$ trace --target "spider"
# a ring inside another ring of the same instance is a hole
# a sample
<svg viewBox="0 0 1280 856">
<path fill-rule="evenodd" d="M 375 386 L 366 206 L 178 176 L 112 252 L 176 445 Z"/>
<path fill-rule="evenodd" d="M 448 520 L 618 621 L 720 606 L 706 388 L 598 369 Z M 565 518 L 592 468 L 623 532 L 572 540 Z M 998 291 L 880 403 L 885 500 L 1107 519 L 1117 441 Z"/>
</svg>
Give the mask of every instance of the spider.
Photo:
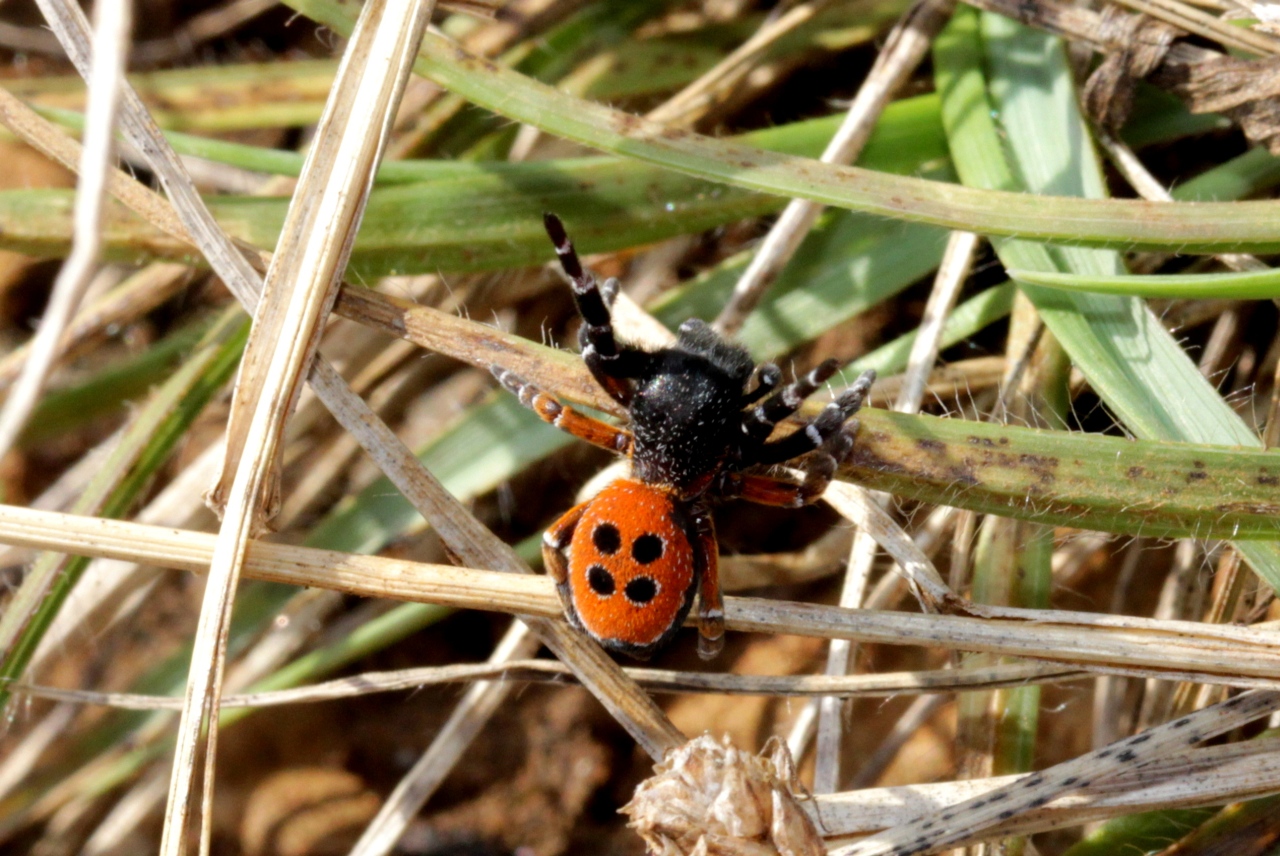
<svg viewBox="0 0 1280 856">
<path fill-rule="evenodd" d="M 713 501 L 736 497 L 771 506 L 798 507 L 814 502 L 830 482 L 838 459 L 851 451 L 856 424 L 845 426 L 861 405 L 875 375 L 868 371 L 799 430 L 778 439 L 769 439 L 777 423 L 788 417 L 838 369 L 830 359 L 783 387 L 781 370 L 771 362 L 757 366 L 745 348 L 727 341 L 700 319 L 682 323 L 675 346 L 648 352 L 616 340 L 610 308 L 619 288 L 616 278 L 600 283 L 583 268 L 559 218 L 547 213 L 543 219 L 583 320 L 579 335 L 582 359 L 603 390 L 628 411 L 630 430 L 613 426 L 576 411 L 506 369 L 490 367 L 499 382 L 548 423 L 586 441 L 630 458 L 632 475 L 610 483 L 593 498 L 564 513 L 544 534 L 543 553 L 570 622 L 606 647 L 643 660 L 667 643 L 684 623 L 696 592 L 700 595 L 698 653 L 707 660 L 723 647 L 724 619 L 718 572 L 718 550 L 710 508 Z M 806 475 L 800 484 L 756 471 L 803 456 Z"/>
</svg>

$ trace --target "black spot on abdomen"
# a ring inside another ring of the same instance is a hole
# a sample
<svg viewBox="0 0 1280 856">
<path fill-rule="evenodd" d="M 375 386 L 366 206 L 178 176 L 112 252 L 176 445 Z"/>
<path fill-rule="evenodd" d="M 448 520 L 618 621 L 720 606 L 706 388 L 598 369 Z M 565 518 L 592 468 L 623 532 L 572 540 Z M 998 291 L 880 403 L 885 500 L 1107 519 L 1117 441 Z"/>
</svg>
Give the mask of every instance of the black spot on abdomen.
<svg viewBox="0 0 1280 856">
<path fill-rule="evenodd" d="M 632 546 L 632 557 L 638 563 L 644 565 L 652 563 L 661 557 L 664 551 L 663 540 L 658 535 L 647 533 L 637 537 Z"/>
<path fill-rule="evenodd" d="M 587 571 L 587 581 L 592 590 L 602 597 L 607 597 L 613 594 L 616 589 L 614 578 L 608 570 L 599 565 L 591 565 Z"/>
<path fill-rule="evenodd" d="M 637 605 L 644 605 L 650 602 L 657 595 L 657 584 L 651 577 L 640 576 L 633 579 L 626 584 L 624 592 L 628 600 Z"/>
<path fill-rule="evenodd" d="M 616 554 L 621 545 L 621 539 L 619 531 L 615 525 L 606 522 L 598 524 L 592 532 L 592 540 L 595 547 L 601 554 L 610 556 Z"/>
</svg>

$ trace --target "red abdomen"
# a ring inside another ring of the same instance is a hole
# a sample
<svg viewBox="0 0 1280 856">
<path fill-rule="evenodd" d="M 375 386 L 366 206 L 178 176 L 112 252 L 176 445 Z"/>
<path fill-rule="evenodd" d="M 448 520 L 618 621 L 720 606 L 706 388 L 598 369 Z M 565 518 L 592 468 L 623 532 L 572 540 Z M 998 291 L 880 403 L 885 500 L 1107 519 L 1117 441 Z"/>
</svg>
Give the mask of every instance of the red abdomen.
<svg viewBox="0 0 1280 856">
<path fill-rule="evenodd" d="M 569 583 L 576 615 L 586 631 L 604 643 L 640 654 L 662 642 L 683 623 L 691 604 L 697 579 L 691 542 L 681 509 L 666 492 L 631 479 L 622 479 L 609 484 L 588 506 L 575 529 L 568 550 Z"/>
</svg>

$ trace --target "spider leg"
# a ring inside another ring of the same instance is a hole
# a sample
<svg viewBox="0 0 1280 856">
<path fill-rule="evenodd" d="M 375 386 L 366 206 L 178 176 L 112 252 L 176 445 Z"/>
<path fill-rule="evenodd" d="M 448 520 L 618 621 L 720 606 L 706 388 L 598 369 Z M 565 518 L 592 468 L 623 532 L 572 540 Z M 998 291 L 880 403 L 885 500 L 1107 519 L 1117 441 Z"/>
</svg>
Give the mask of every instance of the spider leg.
<svg viewBox="0 0 1280 856">
<path fill-rule="evenodd" d="M 711 660 L 719 654 L 724 645 L 724 611 L 718 571 L 718 549 L 713 521 L 706 508 L 696 511 L 693 525 L 694 533 L 695 562 L 702 567 L 699 585 L 698 642 L 698 654 L 702 660 Z"/>
<path fill-rule="evenodd" d="M 597 381 L 608 394 L 625 407 L 629 404 L 634 392 L 626 379 L 638 376 L 649 356 L 645 352 L 619 345 L 614 334 L 610 306 L 619 289 L 618 280 L 611 278 L 600 285 L 592 273 L 584 268 L 562 223 L 555 214 L 545 213 L 544 226 L 554 246 L 562 268 L 570 283 L 575 303 L 583 321 L 579 336 L 583 360 Z"/>
<path fill-rule="evenodd" d="M 600 447 L 622 454 L 630 454 L 632 447 L 632 435 L 626 431 L 584 414 L 564 405 L 553 396 L 528 383 L 514 373 L 495 365 L 490 370 L 504 388 L 516 395 L 522 404 L 532 410 L 546 422 L 574 436 Z"/>
<path fill-rule="evenodd" d="M 875 378 L 874 370 L 863 373 L 852 386 L 824 408 L 819 415 L 802 428 L 779 440 L 764 444 L 745 462 L 751 464 L 775 464 L 782 463 L 814 450 L 821 449 L 844 431 L 844 425 L 861 406 Z"/>
<path fill-rule="evenodd" d="M 574 532 L 588 504 L 583 503 L 574 507 L 564 514 L 544 533 L 542 547 L 544 565 L 549 575 L 555 582 L 566 615 L 572 624 L 579 625 L 579 620 L 572 599 L 569 583 L 569 571 L 565 551 L 571 541 Z"/>
<path fill-rule="evenodd" d="M 832 358 L 818 365 L 802 378 L 797 378 L 790 384 L 776 391 L 744 416 L 744 432 L 755 442 L 764 442 L 772 432 L 777 423 L 790 416 L 838 369 L 838 362 Z"/>
<path fill-rule="evenodd" d="M 726 479 L 723 495 L 730 498 L 738 498 L 764 505 L 795 508 L 811 504 L 821 496 L 833 478 L 837 463 L 837 455 L 847 453 L 853 439 L 843 432 L 837 436 L 845 438 L 835 440 L 821 451 L 813 454 L 806 460 L 804 481 L 798 483 L 761 474 L 734 474 Z"/>
<path fill-rule="evenodd" d="M 758 365 L 754 371 L 756 386 L 749 392 L 744 394 L 742 400 L 742 407 L 747 407 L 775 390 L 781 379 L 781 371 L 775 363 L 769 362 Z"/>
</svg>

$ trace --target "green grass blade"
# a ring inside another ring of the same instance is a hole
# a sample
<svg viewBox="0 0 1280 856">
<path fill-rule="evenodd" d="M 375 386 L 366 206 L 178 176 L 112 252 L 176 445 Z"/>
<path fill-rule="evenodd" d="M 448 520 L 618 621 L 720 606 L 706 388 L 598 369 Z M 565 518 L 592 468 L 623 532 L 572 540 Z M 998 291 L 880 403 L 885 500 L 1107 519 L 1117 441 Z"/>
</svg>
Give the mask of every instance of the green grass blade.
<svg viewBox="0 0 1280 856">
<path fill-rule="evenodd" d="M 1280 297 L 1280 270 L 1273 269 L 1254 271 L 1198 274 L 1109 275 L 1093 276 L 1062 272 L 1009 269 L 1010 276 L 1021 283 L 1073 291 L 1147 298 L 1264 300 Z"/>
<path fill-rule="evenodd" d="M 548 251 L 540 214 L 546 210 L 563 211 L 580 247 L 587 253 L 614 250 L 702 230 L 780 209 L 784 200 L 708 182 L 645 164 L 614 158 L 580 158 L 522 164 L 459 164 L 444 170 L 433 164 L 415 166 L 412 174 L 430 174 L 429 182 L 378 187 L 372 193 L 351 260 L 349 275 L 356 279 L 442 270 L 459 271 L 491 270 L 544 262 Z M 70 190 L 16 190 L 0 192 L 0 247 L 42 256 L 66 254 L 72 231 Z M 883 168 L 916 171 L 931 163 L 936 168 L 946 152 L 934 100 L 925 98 L 888 111 L 863 160 Z M 211 210 L 231 235 L 257 246 L 273 247 L 287 208 L 286 199 L 224 196 L 210 199 Z M 114 206 L 104 234 L 108 255 L 128 262 L 161 256 L 190 262 L 189 249 Z M 751 135 L 754 141 L 790 152 L 818 154 L 833 131 L 832 120 L 799 123 Z"/>
<path fill-rule="evenodd" d="M 1073 97 L 1048 103 L 1035 96 L 1069 87 L 1071 78 L 1059 45 L 1003 19 L 984 17 L 981 33 L 977 14 L 961 9 L 934 48 L 943 110 L 957 170 L 967 183 L 1004 188 L 1025 181 L 1037 190 L 1052 187 L 1059 192 L 1102 193 L 1103 182 Z M 1261 442 L 1206 381 L 1155 316 L 1138 300 L 1023 286 L 1044 321 L 1113 412 L 1139 437 L 1258 447 Z M 1124 269 L 1116 254 L 1080 248 L 1049 249 L 1020 239 L 997 242 L 997 250 L 1005 267 L 1032 270 L 1070 270 L 1077 273 L 1114 274 Z M 983 38 L 1003 40 L 1025 82 L 1016 94 L 991 89 L 994 96 L 1011 95 L 1003 104 L 990 102 L 981 64 Z M 1280 549 L 1274 544 L 1240 544 L 1240 549 L 1273 588 L 1280 588 Z M 1004 124 L 998 133 L 991 116 L 999 114 Z"/>
<path fill-rule="evenodd" d="M 886 108 L 858 162 L 871 169 L 910 175 L 925 165 L 935 169 L 949 157 L 939 111 L 939 100 L 934 93 L 896 101 Z M 529 163 L 498 161 L 413 160 L 383 161 L 376 177 L 380 184 L 416 183 L 500 176 L 519 187 L 549 169 L 558 174 L 571 174 L 575 166 L 620 162 L 618 158 L 600 156 Z M 300 153 L 249 145 L 167 130 L 164 135 L 178 153 L 259 172 L 295 177 L 299 176 L 304 158 Z M 844 118 L 839 115 L 801 121 L 750 132 L 735 138 L 747 144 L 780 152 L 808 156 L 818 155 Z M 84 114 L 64 109 L 40 108 L 41 114 L 71 129 L 82 130 Z M 631 168 L 657 169 L 629 160 Z"/>
<path fill-rule="evenodd" d="M 1280 453 L 1259 448 L 1129 439 L 1088 433 L 1033 429 L 927 416 L 912 416 L 870 409 L 859 415 L 861 427 L 852 457 L 840 472 L 862 485 L 914 500 L 1055 525 L 1153 537 L 1225 538 L 1254 541 L 1280 538 Z"/>
<path fill-rule="evenodd" d="M 416 71 L 485 109 L 602 151 L 612 152 L 732 186 L 876 214 L 995 235 L 1018 235 L 1034 239 L 1116 247 L 1175 247 L 1185 252 L 1280 249 L 1280 223 L 1275 202 L 1207 203 L 1186 207 L 1120 200 L 1053 197 L 971 188 L 782 156 L 741 144 L 664 128 L 635 116 L 569 96 L 494 63 L 468 55 L 445 38 L 429 33 L 423 43 Z M 289 0 L 290 7 L 345 34 L 353 25 L 354 10 L 331 0 Z"/>
</svg>

